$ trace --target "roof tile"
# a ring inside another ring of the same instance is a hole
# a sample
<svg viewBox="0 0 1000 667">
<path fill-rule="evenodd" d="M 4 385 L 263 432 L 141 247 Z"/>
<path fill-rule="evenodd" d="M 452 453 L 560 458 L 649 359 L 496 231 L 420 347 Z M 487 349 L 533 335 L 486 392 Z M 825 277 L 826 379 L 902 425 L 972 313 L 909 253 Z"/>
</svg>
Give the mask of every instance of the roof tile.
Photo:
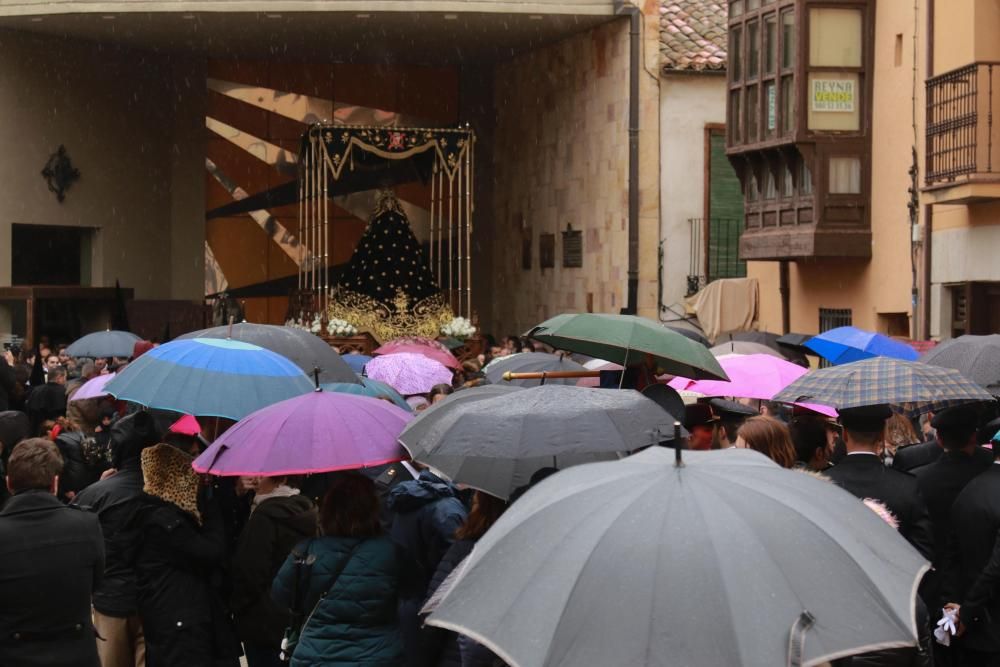
<svg viewBox="0 0 1000 667">
<path fill-rule="evenodd" d="M 725 1 L 703 0 L 660 0 L 660 25 L 661 65 L 664 71 L 688 70 L 699 71 L 707 70 L 724 71 L 727 63 L 727 7 Z"/>
</svg>

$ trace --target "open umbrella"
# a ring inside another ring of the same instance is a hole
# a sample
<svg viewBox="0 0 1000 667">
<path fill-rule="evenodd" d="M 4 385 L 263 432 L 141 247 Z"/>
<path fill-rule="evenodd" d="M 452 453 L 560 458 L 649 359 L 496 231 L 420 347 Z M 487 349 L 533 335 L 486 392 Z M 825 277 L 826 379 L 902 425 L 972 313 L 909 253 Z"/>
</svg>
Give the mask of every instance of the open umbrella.
<svg viewBox="0 0 1000 667">
<path fill-rule="evenodd" d="M 269 405 L 314 390 L 314 385 L 298 366 L 276 353 L 245 342 L 222 339 L 191 339 L 173 341 L 153 349 L 131 363 L 106 386 L 107 392 L 120 400 L 135 402 L 148 407 L 201 416 L 213 416 L 236 420 Z"/>
<path fill-rule="evenodd" d="M 484 370 L 487 379 L 494 384 L 507 383 L 524 387 L 539 386 L 543 381 L 539 379 L 525 379 L 506 381 L 502 378 L 506 372 L 516 373 L 570 371 L 587 371 L 585 367 L 571 360 L 558 355 L 538 352 L 523 352 L 507 356 L 490 363 Z M 575 385 L 579 378 L 547 379 L 544 384 L 554 384 Z"/>
<path fill-rule="evenodd" d="M 525 494 L 495 523 L 431 601 L 428 625 L 450 629 L 480 641 L 513 667 L 579 667 L 691 665 L 816 665 L 851 653 L 916 645 L 915 593 L 927 564 L 899 534 L 857 499 L 827 481 L 780 467 L 754 451 L 684 452 L 681 466 L 670 448 L 652 448 L 625 460 L 580 466 L 553 475 Z"/>
<path fill-rule="evenodd" d="M 1000 396 L 1000 334 L 982 335 L 965 335 L 943 342 L 926 353 L 920 359 L 921 363 L 955 369 L 996 396 Z"/>
<path fill-rule="evenodd" d="M 104 397 L 110 395 L 106 388 L 107 384 L 117 376 L 114 372 L 106 375 L 100 375 L 89 380 L 78 389 L 69 400 L 71 402 Z"/>
<path fill-rule="evenodd" d="M 393 388 L 387 384 L 367 377 L 361 377 L 359 383 L 336 383 L 322 384 L 321 388 L 325 391 L 339 392 L 376 398 L 384 397 L 390 399 L 392 403 L 408 412 L 412 412 L 412 409 L 402 396 Z"/>
<path fill-rule="evenodd" d="M 395 353 L 375 357 L 365 365 L 365 371 L 367 376 L 390 385 L 403 396 L 428 393 L 436 384 L 451 384 L 453 377 L 452 371 L 440 363 L 421 355 L 409 353 Z"/>
<path fill-rule="evenodd" d="M 676 325 L 666 325 L 665 323 L 664 327 L 670 330 L 680 334 L 706 347 L 710 347 L 711 345 L 710 341 L 699 331 L 689 327 Z"/>
<path fill-rule="evenodd" d="M 132 356 L 135 344 L 142 339 L 138 336 L 126 331 L 109 330 L 90 333 L 75 341 L 65 351 L 70 357 L 81 358 L 128 358 Z"/>
<path fill-rule="evenodd" d="M 994 400 L 989 393 L 953 369 L 931 366 L 918 362 L 903 361 L 886 357 L 878 357 L 870 359 L 808 372 L 776 395 L 773 400 L 792 403 L 799 402 L 817 403 L 841 409 L 883 404 L 889 404 L 899 411 L 913 417 L 925 411 L 935 411 L 963 403 Z"/>
<path fill-rule="evenodd" d="M 804 336 L 798 344 L 786 344 L 785 340 L 791 340 L 787 336 L 797 336 L 797 334 L 791 334 L 784 336 L 770 332 L 762 331 L 742 331 L 738 332 L 731 332 L 720 335 L 716 340 L 716 345 L 733 342 L 742 343 L 754 343 L 765 346 L 775 351 L 788 360 L 800 365 L 807 366 L 806 354 L 814 354 L 807 348 L 799 348 L 800 344 L 812 336 Z"/>
<path fill-rule="evenodd" d="M 805 368 L 769 354 L 753 354 L 749 355 L 731 355 L 719 357 L 719 362 L 729 377 L 730 381 L 702 380 L 692 380 L 684 378 L 675 378 L 667 384 L 679 391 L 692 391 L 707 396 L 718 397 L 727 396 L 765 400 L 772 400 L 776 394 L 807 372 Z"/>
<path fill-rule="evenodd" d="M 455 356 L 442 344 L 427 338 L 411 337 L 406 337 L 391 341 L 381 346 L 374 351 L 376 355 L 404 353 L 418 354 L 438 362 L 449 368 L 456 369 L 461 368 L 461 364 Z"/>
<path fill-rule="evenodd" d="M 178 339 L 207 338 L 224 339 L 228 338 L 253 344 L 281 355 L 294 363 L 311 377 L 315 368 L 320 368 L 320 383 L 345 382 L 354 383 L 358 381 L 355 372 L 344 361 L 338 353 L 319 337 L 300 328 L 294 327 L 248 323 L 244 322 L 235 325 L 215 327 L 183 335 Z"/>
<path fill-rule="evenodd" d="M 726 379 L 724 372 L 706 347 L 649 319 L 633 316 L 584 313 L 559 315 L 539 324 L 524 335 L 556 348 L 579 353 L 628 366 L 645 363 L 648 356 L 668 374 L 701 379 Z"/>
<path fill-rule="evenodd" d="M 351 369 L 354 373 L 359 374 L 363 373 L 366 365 L 372 358 L 371 356 L 367 355 L 352 353 L 341 355 L 341 358 Z"/>
<path fill-rule="evenodd" d="M 506 499 L 514 489 L 527 483 L 534 472 L 543 467 L 558 467 L 603 458 L 615 458 L 615 452 L 631 451 L 672 437 L 674 418 L 656 403 L 633 390 L 616 391 L 560 385 L 550 385 L 512 390 L 499 384 L 460 391 L 422 413 L 399 438 L 416 461 L 430 466 L 455 481 Z"/>
<path fill-rule="evenodd" d="M 785 360 L 787 358 L 779 352 L 765 345 L 758 343 L 743 341 L 730 341 L 718 344 L 709 350 L 717 357 L 725 355 L 765 355 Z"/>
<path fill-rule="evenodd" d="M 271 405 L 247 416 L 214 441 L 193 463 L 195 471 L 223 476 L 248 475 L 280 476 L 318 473 L 378 466 L 407 459 L 406 453 L 398 444 L 397 437 L 413 416 L 390 403 L 369 397 L 317 390 Z"/>
<path fill-rule="evenodd" d="M 836 328 L 815 336 L 804 345 L 832 363 L 838 365 L 876 357 L 887 357 L 909 361 L 916 361 L 919 356 L 915 349 L 910 346 L 880 334 L 866 331 L 850 326 Z"/>
</svg>

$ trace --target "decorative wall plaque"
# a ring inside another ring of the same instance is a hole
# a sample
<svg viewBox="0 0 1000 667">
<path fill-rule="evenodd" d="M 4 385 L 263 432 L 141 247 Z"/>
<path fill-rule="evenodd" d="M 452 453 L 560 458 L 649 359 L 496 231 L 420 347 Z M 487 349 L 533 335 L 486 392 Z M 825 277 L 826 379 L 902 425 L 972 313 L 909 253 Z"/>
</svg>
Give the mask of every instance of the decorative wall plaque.
<svg viewBox="0 0 1000 667">
<path fill-rule="evenodd" d="M 80 172 L 72 164 L 64 145 L 60 145 L 56 152 L 51 155 L 41 173 L 46 180 L 50 191 L 56 194 L 57 199 L 60 203 L 64 201 L 66 192 L 74 182 L 80 178 Z"/>
<path fill-rule="evenodd" d="M 540 234 L 539 241 L 539 261 L 541 269 L 554 268 L 555 258 L 555 235 L 550 233 L 545 234 Z"/>
<path fill-rule="evenodd" d="M 582 231 L 577 230 L 573 230 L 569 223 L 566 230 L 562 232 L 563 240 L 563 268 L 578 268 L 582 267 L 583 254 Z"/>
</svg>

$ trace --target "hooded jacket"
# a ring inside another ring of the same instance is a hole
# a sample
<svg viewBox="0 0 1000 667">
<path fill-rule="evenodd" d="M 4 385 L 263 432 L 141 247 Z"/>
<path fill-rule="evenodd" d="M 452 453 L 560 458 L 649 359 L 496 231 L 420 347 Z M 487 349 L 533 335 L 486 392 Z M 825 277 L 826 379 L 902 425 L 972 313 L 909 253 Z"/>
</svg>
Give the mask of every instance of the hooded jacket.
<svg viewBox="0 0 1000 667">
<path fill-rule="evenodd" d="M 142 495 L 143 477 L 140 462 L 140 451 L 158 442 L 158 434 L 152 419 L 148 413 L 140 412 L 119 421 L 112 426 L 110 445 L 112 460 L 116 462 L 117 472 L 110 477 L 92 484 L 77 495 L 73 503 L 97 515 L 103 531 L 106 554 L 105 578 L 93 593 L 93 603 L 96 610 L 105 615 L 124 618 L 137 613 L 134 566 L 131 562 L 134 543 L 137 536 L 135 528 L 128 525 L 138 499 Z"/>
<path fill-rule="evenodd" d="M 243 642 L 257 646 L 279 649 L 284 630 L 288 626 L 289 612 L 271 599 L 271 587 L 275 576 L 295 545 L 305 539 L 316 535 L 317 511 L 311 500 L 301 495 L 267 498 L 254 509 L 240 537 L 232 562 L 233 590 L 231 608 L 236 619 L 238 635 Z"/>
</svg>

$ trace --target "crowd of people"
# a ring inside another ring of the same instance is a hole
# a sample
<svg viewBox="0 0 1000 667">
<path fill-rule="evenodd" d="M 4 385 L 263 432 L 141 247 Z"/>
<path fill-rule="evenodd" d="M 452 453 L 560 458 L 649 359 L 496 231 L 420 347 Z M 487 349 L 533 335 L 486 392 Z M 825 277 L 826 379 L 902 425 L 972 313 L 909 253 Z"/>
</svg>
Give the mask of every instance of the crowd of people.
<svg viewBox="0 0 1000 667">
<path fill-rule="evenodd" d="M 125 366 L 127 359 L 77 361 L 60 347 L 15 355 L 8 349 L 0 366 L 0 456 L 10 497 L 0 499 L 0 664 L 96 667 L 236 666 L 242 656 L 250 667 L 344 665 L 427 667 L 487 667 L 506 663 L 470 638 L 423 625 L 423 607 L 522 490 L 507 500 L 457 486 L 420 465 L 407 462 L 367 470 L 298 477 L 214 478 L 197 474 L 190 463 L 206 444 L 201 437 L 175 432 L 152 411 L 130 409 L 108 398 L 77 406 L 67 400 L 88 379 Z M 916 603 L 921 634 L 919 646 L 851 657 L 837 663 L 864 665 L 999 665 L 1000 659 L 1000 467 L 995 466 L 992 440 L 1000 428 L 994 405 L 977 404 L 954 407 L 913 421 L 883 405 L 842 410 L 837 418 L 776 403 L 714 398 L 689 403 L 678 416 L 689 434 L 686 445 L 694 450 L 750 448 L 785 467 L 820 476 L 874 506 L 933 567 L 921 584 Z M 430 405 L 465 386 L 477 384 L 490 358 L 534 348 L 513 335 L 458 371 L 453 385 L 440 385 L 422 398 Z M 932 640 L 931 631 L 944 610 L 954 615 L 959 633 L 950 646 Z M 532 483 L 557 471 L 543 468 Z"/>
</svg>

